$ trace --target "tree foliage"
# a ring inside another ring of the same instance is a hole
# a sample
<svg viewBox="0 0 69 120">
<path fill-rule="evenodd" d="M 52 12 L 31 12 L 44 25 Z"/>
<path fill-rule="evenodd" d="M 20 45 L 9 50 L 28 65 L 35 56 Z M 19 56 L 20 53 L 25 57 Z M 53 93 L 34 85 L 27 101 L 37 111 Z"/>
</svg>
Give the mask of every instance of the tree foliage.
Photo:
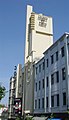
<svg viewBox="0 0 69 120">
<path fill-rule="evenodd" d="M 5 87 L 0 85 L 0 100 L 4 97 L 6 92 L 6 88 Z"/>
</svg>

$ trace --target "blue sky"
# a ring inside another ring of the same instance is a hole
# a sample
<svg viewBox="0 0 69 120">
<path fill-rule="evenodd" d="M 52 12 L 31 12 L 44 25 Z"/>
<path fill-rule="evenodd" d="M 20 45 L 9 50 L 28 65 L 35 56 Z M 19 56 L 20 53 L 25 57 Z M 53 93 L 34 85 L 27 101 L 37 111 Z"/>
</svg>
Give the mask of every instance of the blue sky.
<svg viewBox="0 0 69 120">
<path fill-rule="evenodd" d="M 36 13 L 43 13 L 45 15 L 51 16 L 53 17 L 54 37 L 54 41 L 55 41 L 65 32 L 69 32 L 69 1 L 67 0 L 0 0 L 0 83 L 5 86 L 8 91 L 9 89 L 9 80 L 10 78 L 13 74 L 14 70 L 14 66 L 18 64 L 19 63 L 23 65 L 24 63 L 24 57 L 25 39 L 25 28 L 26 12 L 26 8 L 27 4 L 31 5 L 35 8 L 33 8 Z M 5 98 L 2 101 L 2 103 L 8 103 L 8 93 L 7 93 Z"/>
</svg>

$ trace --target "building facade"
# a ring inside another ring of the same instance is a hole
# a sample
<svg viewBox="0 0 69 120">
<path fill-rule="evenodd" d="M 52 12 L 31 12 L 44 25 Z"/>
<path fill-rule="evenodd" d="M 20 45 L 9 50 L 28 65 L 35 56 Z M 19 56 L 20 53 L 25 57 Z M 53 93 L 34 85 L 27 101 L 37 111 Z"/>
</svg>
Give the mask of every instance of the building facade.
<svg viewBox="0 0 69 120">
<path fill-rule="evenodd" d="M 14 102 L 16 98 L 22 98 L 23 94 L 23 83 L 22 85 L 23 79 L 21 78 L 23 78 L 22 74 L 23 76 L 22 71 L 22 65 L 20 64 L 19 63 L 17 67 L 15 66 L 14 70 L 14 74 L 10 79 L 9 93 L 9 103 L 8 107 L 9 119 L 13 118 L 11 119 L 15 118 L 15 109 Z"/>
<path fill-rule="evenodd" d="M 51 113 L 64 112 L 68 110 L 69 108 L 69 33 L 66 33 L 58 40 L 44 52 L 44 56 L 40 61 L 35 64 L 35 82 L 34 87 L 35 85 L 34 90 L 34 112 L 37 113 Z"/>
<path fill-rule="evenodd" d="M 24 112 L 27 113 L 27 112 L 32 113 L 46 113 L 63 112 L 67 111 L 69 108 L 69 58 L 69 33 L 65 33 L 61 38 L 54 43 L 53 42 L 53 30 L 52 17 L 41 15 L 43 14 L 38 14 L 33 12 L 33 7 L 28 5 L 27 8 L 26 27 L 26 34 L 25 53 L 25 57 L 24 67 L 22 68 L 23 67 L 19 64 L 15 73 L 13 77 L 11 77 L 10 82 L 9 101 L 9 118 L 11 118 L 14 113 L 14 106 L 13 106 L 15 97 L 16 98 L 22 98 L 22 116 Z"/>
<path fill-rule="evenodd" d="M 52 17 L 41 15 L 43 14 L 38 14 L 34 12 L 33 11 L 33 7 L 28 5 L 27 8 L 26 26 L 26 37 L 25 52 L 25 77 L 24 88 L 25 86 L 24 93 L 25 94 L 24 97 L 25 97 L 24 100 L 24 106 L 25 110 L 23 111 L 30 111 L 30 113 L 33 113 L 34 109 L 34 66 L 33 68 L 34 63 L 35 63 L 43 57 L 43 52 L 50 47 L 53 43 L 53 28 Z"/>
</svg>

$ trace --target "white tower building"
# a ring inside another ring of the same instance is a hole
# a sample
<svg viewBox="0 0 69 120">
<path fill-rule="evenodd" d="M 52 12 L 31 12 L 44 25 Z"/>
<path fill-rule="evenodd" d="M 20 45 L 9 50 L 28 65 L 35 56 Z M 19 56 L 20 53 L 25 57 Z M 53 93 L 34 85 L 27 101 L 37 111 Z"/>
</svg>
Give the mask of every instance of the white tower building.
<svg viewBox="0 0 69 120">
<path fill-rule="evenodd" d="M 25 110 L 30 110 L 31 114 L 33 112 L 34 106 L 34 81 L 33 77 L 34 79 L 33 68 L 33 63 L 38 61 L 39 60 L 43 57 L 43 52 L 50 47 L 53 43 L 53 30 L 52 17 L 41 15 L 43 14 L 37 14 L 33 12 L 33 10 L 32 6 L 27 5 L 29 6 L 27 6 L 27 11 L 26 26 L 26 38 L 25 53 L 25 73 L 24 94 L 25 94 L 24 97 L 25 97 L 24 100 L 24 106 Z"/>
</svg>

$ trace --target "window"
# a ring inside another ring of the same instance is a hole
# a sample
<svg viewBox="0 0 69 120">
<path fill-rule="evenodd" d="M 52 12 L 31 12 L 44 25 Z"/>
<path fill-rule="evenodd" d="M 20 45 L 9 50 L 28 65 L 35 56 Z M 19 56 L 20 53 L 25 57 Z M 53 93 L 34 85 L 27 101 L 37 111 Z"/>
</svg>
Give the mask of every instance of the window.
<svg viewBox="0 0 69 120">
<path fill-rule="evenodd" d="M 48 59 L 46 60 L 47 66 L 48 68 Z"/>
<path fill-rule="evenodd" d="M 48 76 L 47 78 L 47 88 L 48 86 Z"/>
<path fill-rule="evenodd" d="M 69 42 L 68 44 L 68 55 L 69 53 Z"/>
<path fill-rule="evenodd" d="M 51 83 L 53 86 L 54 82 L 54 74 L 52 74 L 51 77 Z"/>
<path fill-rule="evenodd" d="M 41 87 L 41 82 L 39 80 L 39 91 Z"/>
<path fill-rule="evenodd" d="M 39 72 L 41 72 L 41 65 L 39 65 Z"/>
<path fill-rule="evenodd" d="M 43 71 L 45 67 L 45 62 L 43 62 Z"/>
<path fill-rule="evenodd" d="M 42 98 L 42 108 L 44 108 L 44 98 Z"/>
<path fill-rule="evenodd" d="M 44 88 L 44 78 L 42 81 L 42 88 Z"/>
<path fill-rule="evenodd" d="M 46 97 L 46 107 L 48 107 L 48 97 Z"/>
<path fill-rule="evenodd" d="M 63 96 L 63 105 L 66 105 L 66 93 L 64 91 Z"/>
<path fill-rule="evenodd" d="M 54 107 L 54 96 L 51 96 L 51 106 Z"/>
<path fill-rule="evenodd" d="M 57 94 L 57 106 L 59 106 L 59 94 Z"/>
<path fill-rule="evenodd" d="M 59 71 L 57 71 L 56 74 L 56 81 L 58 84 L 59 80 Z"/>
<path fill-rule="evenodd" d="M 37 107 L 37 100 L 35 100 L 35 110 Z"/>
<path fill-rule="evenodd" d="M 65 80 L 65 68 L 62 68 L 62 80 Z"/>
<path fill-rule="evenodd" d="M 35 86 L 36 92 L 37 90 L 37 84 L 36 82 Z"/>
<path fill-rule="evenodd" d="M 56 53 L 56 61 L 58 61 L 58 50 Z"/>
<path fill-rule="evenodd" d="M 64 56 L 64 47 L 61 48 L 61 54 L 63 58 Z"/>
<path fill-rule="evenodd" d="M 55 63 L 54 62 L 54 56 L 52 54 L 51 59 L 51 64 Z"/>
<path fill-rule="evenodd" d="M 38 107 L 40 110 L 40 99 L 38 99 Z"/>
<path fill-rule="evenodd" d="M 36 67 L 36 75 L 37 73 L 38 67 Z"/>
</svg>

